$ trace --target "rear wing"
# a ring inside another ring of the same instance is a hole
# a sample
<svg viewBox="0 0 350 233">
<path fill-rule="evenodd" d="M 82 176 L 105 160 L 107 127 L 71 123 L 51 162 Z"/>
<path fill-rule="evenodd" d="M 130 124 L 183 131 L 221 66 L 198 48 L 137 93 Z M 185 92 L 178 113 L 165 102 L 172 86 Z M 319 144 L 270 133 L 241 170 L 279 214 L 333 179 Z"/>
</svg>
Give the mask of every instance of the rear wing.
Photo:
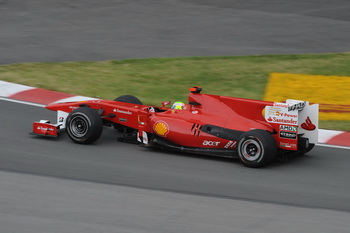
<svg viewBox="0 0 350 233">
<path fill-rule="evenodd" d="M 314 104 L 310 105 L 308 101 L 302 101 L 289 99 L 284 103 L 280 103 L 276 102 L 271 106 L 265 106 L 265 120 L 273 125 L 274 129 L 278 132 L 280 141 L 287 147 L 293 147 L 289 149 L 293 149 L 294 145 L 293 140 L 296 141 L 298 135 L 308 139 L 309 143 L 316 144 L 318 141 L 318 126 L 319 104 Z"/>
</svg>

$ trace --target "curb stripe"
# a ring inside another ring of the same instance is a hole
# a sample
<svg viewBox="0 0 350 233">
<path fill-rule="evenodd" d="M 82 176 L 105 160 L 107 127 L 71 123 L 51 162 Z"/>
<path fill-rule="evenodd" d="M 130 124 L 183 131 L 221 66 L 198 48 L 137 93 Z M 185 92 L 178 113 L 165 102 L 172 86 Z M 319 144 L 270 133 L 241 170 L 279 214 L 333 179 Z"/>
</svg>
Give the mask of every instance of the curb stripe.
<svg viewBox="0 0 350 233">
<path fill-rule="evenodd" d="M 19 84 L 9 83 L 11 82 L 1 81 L 0 79 L 0 96 L 7 97 L 8 97 L 17 93 L 28 90 L 32 89 L 36 89 L 33 87 L 27 86 Z"/>
<path fill-rule="evenodd" d="M 350 146 L 350 133 L 345 133 L 345 132 L 329 139 L 327 142 L 329 144 L 343 146 Z"/>
<path fill-rule="evenodd" d="M 329 130 L 319 129 L 319 133 L 318 142 L 321 143 L 327 143 L 330 139 L 339 135 L 345 132 L 341 131 L 337 131 Z"/>
<path fill-rule="evenodd" d="M 33 103 L 23 101 L 11 99 L 3 97 L 0 97 L 0 100 L 11 102 L 22 104 L 33 106 L 38 107 L 43 107 L 44 109 L 45 105 Z"/>
<path fill-rule="evenodd" d="M 73 95 L 46 90 L 45 89 L 35 88 L 36 89 L 25 90 L 9 96 L 8 97 L 13 99 L 27 101 L 27 102 L 31 102 L 43 104 L 49 104 L 64 98 L 73 97 Z"/>
</svg>

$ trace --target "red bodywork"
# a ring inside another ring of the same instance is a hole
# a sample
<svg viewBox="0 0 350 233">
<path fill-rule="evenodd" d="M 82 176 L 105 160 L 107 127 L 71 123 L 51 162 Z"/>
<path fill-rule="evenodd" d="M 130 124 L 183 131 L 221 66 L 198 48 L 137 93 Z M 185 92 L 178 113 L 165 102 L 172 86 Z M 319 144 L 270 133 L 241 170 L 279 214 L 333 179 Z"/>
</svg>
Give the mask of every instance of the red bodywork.
<svg viewBox="0 0 350 233">
<path fill-rule="evenodd" d="M 190 92 L 188 99 L 189 103 L 185 105 L 184 109 L 180 110 L 164 107 L 157 107 L 105 100 L 94 100 L 52 104 L 46 106 L 47 109 L 68 113 L 80 107 L 89 107 L 98 110 L 104 123 L 110 123 L 125 126 L 139 132 L 138 135 L 143 136 L 145 131 L 149 137 L 147 140 L 151 143 L 154 142 L 162 145 L 166 147 L 191 148 L 193 152 L 197 152 L 193 148 L 204 149 L 223 150 L 227 152 L 235 150 L 240 136 L 245 132 L 255 129 L 260 129 L 265 130 L 271 133 L 275 139 L 277 147 L 284 150 L 297 150 L 297 139 L 283 138 L 279 136 L 280 128 L 280 123 L 270 123 L 266 121 L 263 115 L 263 111 L 266 106 L 273 106 L 273 102 L 262 101 L 229 97 Z M 35 122 L 33 126 L 33 133 L 41 135 L 57 136 L 57 130 L 45 130 L 43 129 L 59 128 L 59 125 Z M 61 116 L 58 123 L 65 121 Z M 294 145 L 289 148 L 284 145 Z"/>
<path fill-rule="evenodd" d="M 49 124 L 49 122 L 34 122 L 33 125 L 33 132 L 34 132 L 41 135 L 55 137 L 57 136 L 58 132 L 57 133 L 58 128 L 54 125 Z"/>
</svg>

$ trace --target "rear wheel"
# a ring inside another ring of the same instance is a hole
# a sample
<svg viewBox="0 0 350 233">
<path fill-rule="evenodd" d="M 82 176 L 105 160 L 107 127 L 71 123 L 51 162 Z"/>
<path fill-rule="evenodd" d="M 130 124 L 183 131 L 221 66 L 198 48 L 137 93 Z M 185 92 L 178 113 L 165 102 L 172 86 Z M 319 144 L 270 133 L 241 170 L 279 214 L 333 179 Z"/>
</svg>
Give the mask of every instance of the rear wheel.
<svg viewBox="0 0 350 233">
<path fill-rule="evenodd" d="M 270 163 L 275 159 L 277 152 L 277 148 L 276 143 L 272 135 L 267 131 L 259 129 L 255 129 L 245 133 L 240 137 L 239 142 L 237 147 L 239 158 L 244 165 L 248 167 L 252 167 L 256 168 L 258 167 L 262 167 Z"/>
<path fill-rule="evenodd" d="M 82 107 L 72 111 L 67 117 L 66 126 L 68 135 L 74 142 L 82 144 L 90 144 L 94 142 L 99 138 L 102 133 L 103 128 L 103 124 L 100 116 L 97 111 L 88 107 Z"/>
</svg>

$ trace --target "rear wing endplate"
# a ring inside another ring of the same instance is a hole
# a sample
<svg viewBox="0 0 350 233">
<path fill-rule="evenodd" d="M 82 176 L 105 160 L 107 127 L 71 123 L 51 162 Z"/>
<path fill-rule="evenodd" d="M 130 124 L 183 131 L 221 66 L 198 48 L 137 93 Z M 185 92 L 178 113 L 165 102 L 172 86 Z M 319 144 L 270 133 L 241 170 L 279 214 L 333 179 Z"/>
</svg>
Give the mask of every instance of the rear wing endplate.
<svg viewBox="0 0 350 233">
<path fill-rule="evenodd" d="M 273 127 L 277 130 L 280 135 L 282 131 L 293 132 L 294 130 L 296 134 L 301 135 L 305 138 L 308 138 L 309 142 L 315 144 L 318 142 L 318 125 L 319 121 L 318 117 L 319 113 L 319 104 L 314 104 L 310 105 L 308 101 L 303 101 L 297 100 L 289 99 L 284 103 L 280 103 L 276 102 L 271 106 L 266 106 L 265 111 L 265 118 L 268 123 L 277 124 Z M 293 128 L 288 128 L 289 125 Z"/>
</svg>

